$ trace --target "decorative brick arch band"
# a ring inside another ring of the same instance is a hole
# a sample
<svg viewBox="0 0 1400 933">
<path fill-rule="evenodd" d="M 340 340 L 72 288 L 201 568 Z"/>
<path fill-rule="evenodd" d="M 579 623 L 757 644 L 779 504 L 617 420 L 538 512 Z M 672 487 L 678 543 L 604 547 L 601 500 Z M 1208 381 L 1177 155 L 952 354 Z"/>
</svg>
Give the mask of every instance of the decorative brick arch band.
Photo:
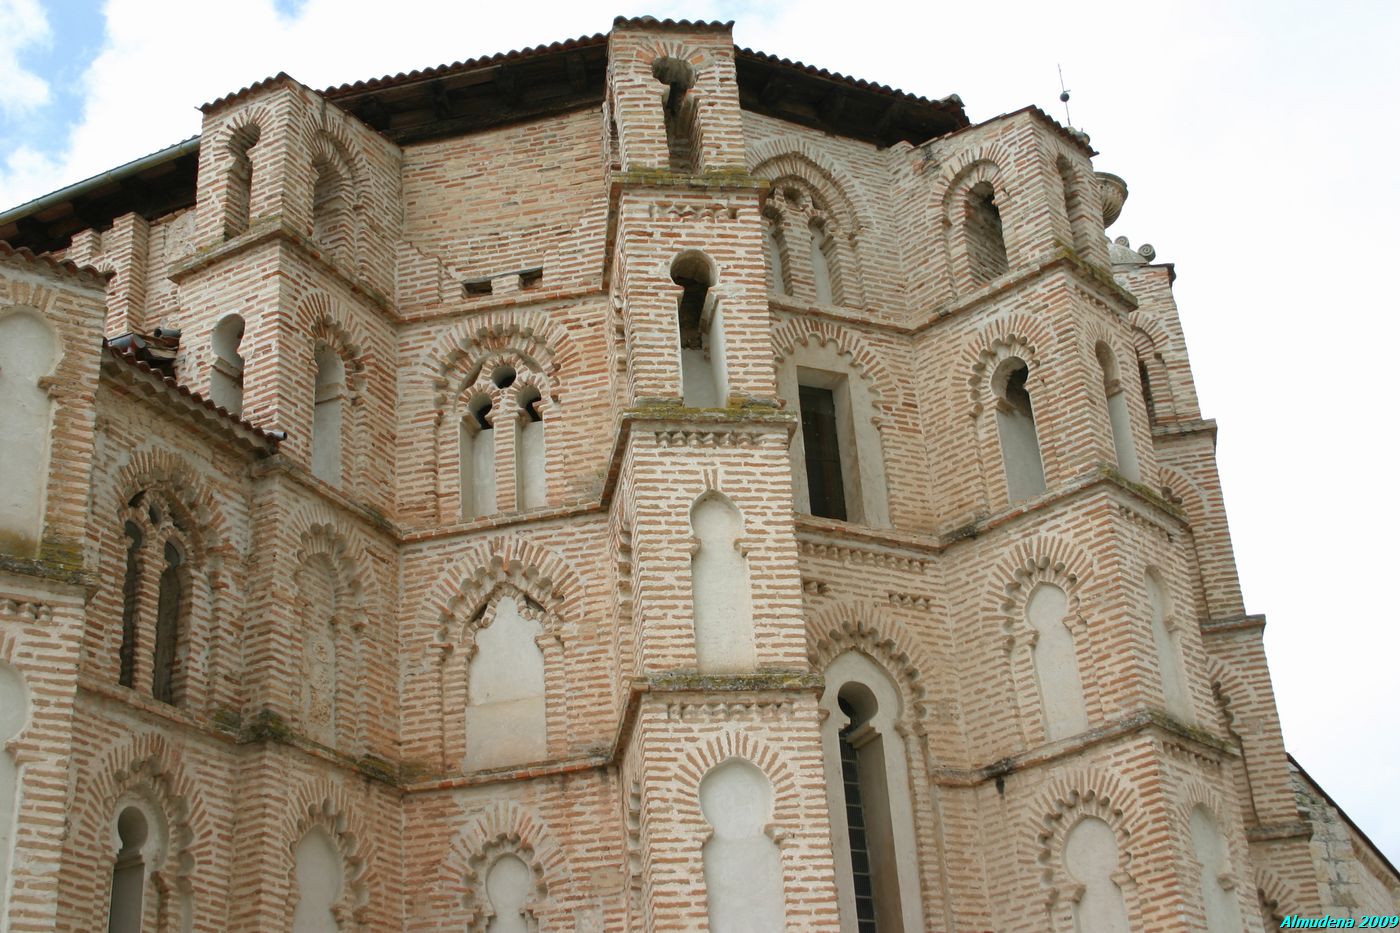
<svg viewBox="0 0 1400 933">
<path fill-rule="evenodd" d="M 1101 819 L 1113 831 L 1119 855 L 1120 886 L 1130 918 L 1135 916 L 1132 866 L 1138 842 L 1143 838 L 1146 819 L 1140 809 L 1137 796 L 1116 775 L 1094 770 L 1058 777 L 1041 793 L 1033 810 L 1038 815 L 1034 830 L 1037 841 L 1037 861 L 1046 912 L 1063 924 L 1075 895 L 1075 885 L 1064 866 L 1064 848 L 1067 837 L 1079 822 L 1087 818 Z M 1067 929 L 1071 927 L 1055 925 L 1053 929 Z"/>
<path fill-rule="evenodd" d="M 150 865 L 150 878 L 162 900 L 159 910 L 172 922 L 180 899 L 189 901 L 198 915 L 197 900 L 203 886 L 195 884 L 199 867 L 218 863 L 214 851 L 218 843 L 196 784 L 186 775 L 181 748 L 158 734 L 143 734 L 117 747 L 93 766 L 80 768 L 73 796 L 73 845 L 68 856 L 76 862 L 73 872 L 64 874 L 75 882 L 70 903 L 81 928 L 105 927 L 113 866 L 116 856 L 114 833 L 118 804 L 124 799 L 137 797 L 160 815 L 166 836 L 158 864 Z M 178 923 L 170 922 L 163 929 L 178 929 Z"/>
<path fill-rule="evenodd" d="M 930 718 L 924 672 L 933 670 L 906 631 L 882 608 L 870 602 L 853 600 L 834 603 L 809 616 L 807 624 L 808 657 L 815 671 L 822 672 L 839 656 L 853 650 L 867 655 L 888 673 L 900 691 L 903 708 L 902 719 L 917 729 Z"/>
<path fill-rule="evenodd" d="M 486 877 L 496 860 L 505 855 L 517 856 L 530 870 L 534 885 L 525 908 L 538 920 L 554 908 L 554 899 L 573 890 L 575 881 L 567 855 L 536 811 L 512 801 L 501 801 L 470 817 L 463 829 L 454 836 L 440 865 L 432 896 L 435 902 L 433 930 L 445 927 L 483 933 L 491 917 L 491 906 L 486 895 Z"/>
<path fill-rule="evenodd" d="M 341 896 L 333 908 L 339 929 L 349 931 L 368 930 L 373 873 L 371 867 L 370 836 L 354 805 L 342 788 L 325 778 L 304 782 L 290 795 L 281 824 L 290 830 L 282 840 L 287 876 L 287 922 L 290 927 L 298 899 L 295 851 L 302 839 L 311 831 L 318 828 L 326 832 L 340 857 L 343 879 Z"/>
<path fill-rule="evenodd" d="M 801 814 L 797 805 L 800 794 L 790 769 L 781 754 L 748 732 L 728 729 L 690 747 L 676 767 L 676 795 L 668 802 L 678 814 L 678 820 L 685 824 L 709 827 L 700 807 L 699 787 L 706 775 L 719 764 L 734 758 L 742 759 L 762 772 L 772 786 L 773 818 L 765 832 L 781 847 L 788 833 L 801 826 Z M 708 838 L 708 828 L 703 835 Z"/>
<path fill-rule="evenodd" d="M 794 316 L 782 321 L 772 332 L 772 344 L 775 360 L 780 363 L 796 352 L 800 346 L 831 346 L 850 365 L 852 372 L 867 382 L 870 388 L 872 399 L 885 412 L 899 405 L 903 398 L 903 387 L 891 374 L 880 356 L 856 332 L 824 320 Z"/>
</svg>

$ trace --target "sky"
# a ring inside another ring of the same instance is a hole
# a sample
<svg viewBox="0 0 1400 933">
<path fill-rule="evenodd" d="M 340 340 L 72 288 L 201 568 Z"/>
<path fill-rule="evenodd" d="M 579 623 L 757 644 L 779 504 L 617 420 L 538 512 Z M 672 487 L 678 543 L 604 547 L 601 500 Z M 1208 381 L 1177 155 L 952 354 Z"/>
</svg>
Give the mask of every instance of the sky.
<svg viewBox="0 0 1400 933">
<path fill-rule="evenodd" d="M 226 5 L 187 0 L 0 0 L 0 210 L 199 133 L 198 105 L 282 70 L 316 88 L 608 30 L 617 14 L 735 20 L 736 43 L 936 98 L 959 92 L 975 122 L 1034 103 L 1063 120 L 1057 64 L 1063 67 L 1074 124 L 1092 134 L 1098 168 L 1125 177 L 1132 194 L 1110 235 L 1156 246 L 1158 262 L 1176 263 L 1176 292 L 1203 410 L 1219 422 L 1219 463 L 1247 608 L 1268 617 L 1265 641 L 1288 749 L 1393 861 L 1400 865 L 1400 734 L 1394 719 L 1400 695 L 1400 613 L 1386 582 L 1400 570 L 1397 493 L 1389 484 L 1400 459 L 1396 415 L 1379 404 L 1397 393 L 1395 374 L 1362 356 L 1360 348 L 1397 352 L 1397 299 L 1381 273 L 1400 258 L 1400 3 L 1199 0 L 1099 3 L 1002 0 L 993 6 L 863 1 L 632 3 L 627 0 L 501 4 L 399 0 L 244 0 Z"/>
</svg>

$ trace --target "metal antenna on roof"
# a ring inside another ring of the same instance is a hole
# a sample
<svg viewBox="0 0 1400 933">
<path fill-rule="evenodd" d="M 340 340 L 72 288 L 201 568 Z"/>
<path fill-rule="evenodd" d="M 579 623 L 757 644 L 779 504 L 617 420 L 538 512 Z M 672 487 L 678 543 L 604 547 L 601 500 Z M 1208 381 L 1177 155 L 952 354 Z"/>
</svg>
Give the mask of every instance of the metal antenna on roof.
<svg viewBox="0 0 1400 933">
<path fill-rule="evenodd" d="M 1061 92 L 1058 99 L 1065 104 L 1066 117 L 1066 121 L 1069 127 L 1074 127 L 1071 118 L 1068 103 L 1070 99 L 1070 94 L 1069 90 L 1065 88 L 1064 83 L 1062 67 L 1057 62 L 1057 69 L 1059 76 L 1061 87 Z"/>
</svg>

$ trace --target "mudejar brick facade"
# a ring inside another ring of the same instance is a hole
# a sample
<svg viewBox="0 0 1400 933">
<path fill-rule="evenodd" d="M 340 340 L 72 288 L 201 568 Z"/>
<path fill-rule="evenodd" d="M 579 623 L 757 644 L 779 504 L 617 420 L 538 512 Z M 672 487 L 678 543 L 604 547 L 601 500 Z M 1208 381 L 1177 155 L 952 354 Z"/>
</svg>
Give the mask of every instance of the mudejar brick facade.
<svg viewBox="0 0 1400 933">
<path fill-rule="evenodd" d="M 0 216 L 0 464 L 0 928 L 15 931 L 903 931 L 1265 931 L 1289 916 L 1395 914 L 1400 883 L 1391 865 L 1285 754 L 1262 647 L 1263 618 L 1244 612 L 1214 460 L 1214 423 L 1200 414 L 1166 264 L 1107 235 L 1128 188 L 1096 167 L 1088 139 L 1031 107 L 972 126 L 956 96 L 934 102 L 734 46 L 728 24 L 619 19 L 608 34 L 316 92 L 281 74 L 206 105 L 199 138 Z"/>
</svg>

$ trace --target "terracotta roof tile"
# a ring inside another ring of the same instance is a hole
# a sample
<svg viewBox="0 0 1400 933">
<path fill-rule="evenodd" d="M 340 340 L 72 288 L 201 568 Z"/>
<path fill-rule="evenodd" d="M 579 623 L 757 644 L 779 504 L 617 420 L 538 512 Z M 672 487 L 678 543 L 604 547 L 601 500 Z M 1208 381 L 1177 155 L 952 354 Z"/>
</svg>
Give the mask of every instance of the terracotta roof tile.
<svg viewBox="0 0 1400 933">
<path fill-rule="evenodd" d="M 280 434 L 268 431 L 214 403 L 205 396 L 192 390 L 171 377 L 138 359 L 133 352 L 117 349 L 104 338 L 103 347 L 111 356 L 151 379 L 159 382 L 168 390 L 175 392 L 233 426 L 250 432 L 269 445 L 276 447 L 283 438 Z"/>
<path fill-rule="evenodd" d="M 614 28 L 620 27 L 702 29 L 732 29 L 735 21 L 708 21 L 681 19 L 682 20 L 663 19 L 659 20 L 651 16 L 629 17 L 618 16 L 614 20 Z"/>
<path fill-rule="evenodd" d="M 299 88 L 306 88 L 303 84 L 284 72 L 280 72 L 275 75 L 263 79 L 229 94 L 223 96 L 202 105 L 198 109 L 207 114 L 223 105 L 260 90 L 279 83 L 284 84 L 288 83 Z"/>
<path fill-rule="evenodd" d="M 491 65 L 575 49 L 596 47 L 607 44 L 608 35 L 600 33 L 526 48 L 488 55 L 448 64 L 349 83 L 324 89 L 321 93 L 329 99 L 429 80 L 433 80 Z"/>
<path fill-rule="evenodd" d="M 70 275 L 87 278 L 105 286 L 106 282 L 112 277 L 113 273 L 103 272 L 89 265 L 80 266 L 72 261 L 56 259 L 46 254 L 36 254 L 27 248 L 11 246 L 7 241 L 0 240 L 0 255 L 14 257 Z"/>
<path fill-rule="evenodd" d="M 867 81 L 766 53 L 742 47 L 735 47 L 738 53 L 755 59 L 804 72 L 812 76 L 843 83 L 862 89 L 892 96 L 914 103 L 939 106 L 950 109 L 961 109 L 963 105 L 962 99 L 956 94 L 937 100 L 933 100 L 881 84 Z"/>
</svg>

